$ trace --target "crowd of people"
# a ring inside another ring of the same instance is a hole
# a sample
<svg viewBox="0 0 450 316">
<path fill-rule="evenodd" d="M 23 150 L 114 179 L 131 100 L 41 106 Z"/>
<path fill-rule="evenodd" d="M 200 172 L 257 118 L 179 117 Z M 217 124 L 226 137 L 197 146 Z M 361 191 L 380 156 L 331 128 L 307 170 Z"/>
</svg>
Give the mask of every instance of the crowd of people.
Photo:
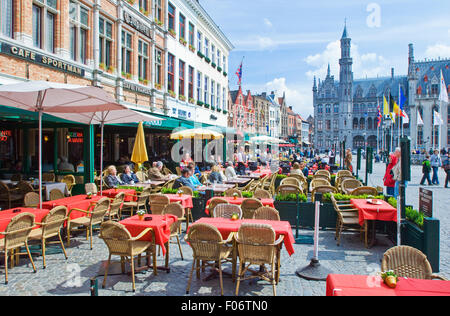
<svg viewBox="0 0 450 316">
<path fill-rule="evenodd" d="M 426 154 L 424 161 L 422 163 L 422 170 L 423 176 L 420 185 L 425 185 L 425 182 L 427 182 L 429 186 L 436 185 L 440 185 L 439 180 L 439 169 L 442 168 L 446 176 L 444 186 L 446 188 L 448 188 L 449 181 L 450 167 L 450 161 L 448 152 L 443 153 L 436 150 L 430 155 Z"/>
</svg>

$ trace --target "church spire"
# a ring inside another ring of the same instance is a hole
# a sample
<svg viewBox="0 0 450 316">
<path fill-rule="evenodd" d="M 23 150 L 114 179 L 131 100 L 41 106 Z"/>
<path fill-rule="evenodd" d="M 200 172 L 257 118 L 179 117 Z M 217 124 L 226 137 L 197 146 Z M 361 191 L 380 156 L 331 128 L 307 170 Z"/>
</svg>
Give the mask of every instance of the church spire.
<svg viewBox="0 0 450 316">
<path fill-rule="evenodd" d="M 346 18 L 345 20 L 345 24 L 343 33 L 342 38 L 343 39 L 349 38 L 348 37 L 347 31 Z"/>
<path fill-rule="evenodd" d="M 330 67 L 330 63 L 328 63 L 327 74 L 327 78 L 329 78 L 331 74 Z"/>
</svg>

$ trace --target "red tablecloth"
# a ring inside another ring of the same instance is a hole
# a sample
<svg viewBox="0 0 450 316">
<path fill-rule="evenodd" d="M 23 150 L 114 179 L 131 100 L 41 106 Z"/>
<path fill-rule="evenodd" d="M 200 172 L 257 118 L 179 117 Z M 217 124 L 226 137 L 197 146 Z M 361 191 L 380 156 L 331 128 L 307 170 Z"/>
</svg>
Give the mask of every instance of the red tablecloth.
<svg viewBox="0 0 450 316">
<path fill-rule="evenodd" d="M 48 209 L 43 209 L 23 208 L 15 208 L 6 210 L 0 212 L 0 232 L 4 232 L 6 229 L 8 225 L 15 216 L 25 213 L 31 213 L 35 215 L 35 222 L 41 222 L 44 217 L 48 214 L 50 210 Z M 21 212 L 13 213 L 13 211 L 19 209 L 20 211 Z M 0 235 L 0 238 L 4 238 L 4 235 Z"/>
<path fill-rule="evenodd" d="M 330 274 L 327 279 L 327 284 L 326 295 L 329 296 L 450 296 L 450 281 L 430 280 L 423 280 L 399 278 L 396 289 L 392 289 L 385 285 L 380 276 L 342 275 Z"/>
<path fill-rule="evenodd" d="M 187 208 L 192 209 L 193 207 L 193 203 L 192 196 L 188 195 L 182 195 L 181 197 L 177 194 L 164 194 L 170 199 L 170 203 L 174 203 L 181 202 L 181 206 L 182 204 L 183 208 Z"/>
<path fill-rule="evenodd" d="M 92 199 L 87 199 L 85 195 L 79 195 L 56 200 L 46 202 L 42 203 L 42 208 L 51 209 L 57 206 L 63 206 L 67 207 L 68 211 L 70 214 L 70 219 L 74 219 L 87 216 L 82 212 L 76 211 L 70 212 L 71 209 L 76 208 L 81 209 L 86 211 L 99 200 L 104 196 L 92 196 Z"/>
<path fill-rule="evenodd" d="M 115 198 L 117 194 L 122 192 L 126 194 L 124 200 L 125 202 L 136 201 L 137 199 L 130 195 L 136 195 L 136 190 L 132 189 L 110 189 L 108 190 L 103 190 L 102 195 L 106 197 L 113 198 Z"/>
<path fill-rule="evenodd" d="M 219 197 L 228 201 L 228 203 L 236 205 L 241 205 L 243 201 L 246 198 L 240 198 L 234 199 L 234 197 Z M 263 206 L 268 206 L 274 208 L 275 208 L 273 199 L 260 199 L 261 203 L 262 201 Z M 209 210 L 207 207 L 204 212 L 208 215 L 210 215 Z M 211 200 L 211 199 L 207 201 L 206 207 L 210 204 Z"/>
<path fill-rule="evenodd" d="M 147 228 L 152 228 L 155 234 L 155 244 L 161 246 L 164 256 L 166 252 L 165 244 L 169 241 L 170 235 L 170 226 L 178 220 L 176 216 L 168 214 L 166 215 L 145 215 L 146 218 L 150 217 L 153 219 L 150 221 L 141 221 L 137 215 L 124 220 L 120 221 L 128 230 L 133 237 L 137 236 L 143 231 Z M 151 232 L 148 233 L 139 240 L 146 241 L 152 241 L 152 236 Z"/>
<path fill-rule="evenodd" d="M 268 224 L 273 227 L 276 233 L 276 238 L 278 239 L 280 235 L 284 235 L 284 243 L 287 251 L 290 256 L 295 253 L 293 246 L 295 243 L 295 241 L 289 221 L 277 221 L 257 220 L 247 219 L 234 221 L 230 219 L 220 218 L 211 218 L 203 217 L 194 223 L 203 223 L 212 225 L 217 228 L 222 235 L 223 239 L 227 239 L 230 233 L 238 231 L 242 223 L 249 223 Z"/>
<path fill-rule="evenodd" d="M 250 174 L 260 175 L 260 178 L 264 178 L 263 177 L 272 175 L 272 171 L 269 169 L 259 169 L 255 171 Z"/>
<path fill-rule="evenodd" d="M 359 223 L 362 227 L 366 220 L 392 221 L 397 222 L 397 210 L 388 203 L 382 200 L 378 200 L 382 202 L 381 206 L 368 203 L 366 199 L 351 199 L 351 203 L 354 207 L 358 209 L 359 213 Z"/>
</svg>

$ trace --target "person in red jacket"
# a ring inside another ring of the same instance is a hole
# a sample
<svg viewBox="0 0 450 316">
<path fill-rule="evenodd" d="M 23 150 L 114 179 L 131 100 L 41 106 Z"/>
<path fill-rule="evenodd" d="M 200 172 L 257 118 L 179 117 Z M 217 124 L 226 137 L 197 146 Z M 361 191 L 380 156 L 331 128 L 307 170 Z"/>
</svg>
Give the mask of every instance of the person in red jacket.
<svg viewBox="0 0 450 316">
<path fill-rule="evenodd" d="M 386 168 L 386 172 L 384 177 L 383 179 L 385 188 L 386 186 L 387 195 L 394 196 L 395 180 L 393 179 L 393 175 L 391 171 L 398 161 L 398 158 L 394 155 L 390 155 L 389 159 L 389 163 Z"/>
</svg>

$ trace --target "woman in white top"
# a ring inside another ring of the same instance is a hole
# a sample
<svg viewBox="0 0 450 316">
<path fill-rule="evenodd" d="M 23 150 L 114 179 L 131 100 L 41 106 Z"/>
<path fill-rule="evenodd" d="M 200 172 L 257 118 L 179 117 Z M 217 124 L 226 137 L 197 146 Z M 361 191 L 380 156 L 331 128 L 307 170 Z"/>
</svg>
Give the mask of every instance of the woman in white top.
<svg viewBox="0 0 450 316">
<path fill-rule="evenodd" d="M 237 177 L 237 175 L 232 162 L 228 162 L 227 165 L 228 165 L 225 171 L 225 176 L 228 180 L 229 179 Z"/>
</svg>

